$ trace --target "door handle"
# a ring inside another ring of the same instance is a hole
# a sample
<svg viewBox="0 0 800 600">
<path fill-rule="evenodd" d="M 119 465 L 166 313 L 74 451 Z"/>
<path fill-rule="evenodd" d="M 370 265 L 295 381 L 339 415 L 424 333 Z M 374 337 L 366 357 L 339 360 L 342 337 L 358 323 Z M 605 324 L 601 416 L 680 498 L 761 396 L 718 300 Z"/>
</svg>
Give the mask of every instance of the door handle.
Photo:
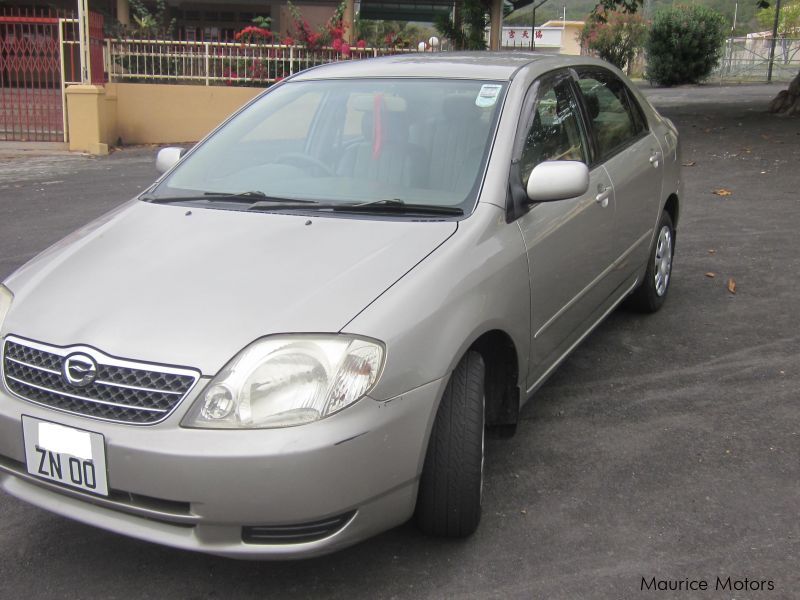
<svg viewBox="0 0 800 600">
<path fill-rule="evenodd" d="M 662 156 L 661 152 L 657 151 L 656 151 L 650 156 L 649 161 L 653 166 L 654 168 L 658 168 L 661 160 Z"/>
<path fill-rule="evenodd" d="M 596 196 L 595 195 L 595 200 L 602 208 L 606 208 L 608 205 L 608 199 L 612 188 L 601 183 L 602 184 L 598 184 L 597 190 L 598 192 Z"/>
</svg>

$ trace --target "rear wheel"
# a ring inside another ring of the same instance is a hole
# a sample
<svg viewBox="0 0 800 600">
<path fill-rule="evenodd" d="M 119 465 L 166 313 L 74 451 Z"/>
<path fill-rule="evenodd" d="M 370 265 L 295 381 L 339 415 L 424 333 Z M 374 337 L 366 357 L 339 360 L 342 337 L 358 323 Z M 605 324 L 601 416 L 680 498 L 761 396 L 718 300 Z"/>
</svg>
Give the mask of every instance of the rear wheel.
<svg viewBox="0 0 800 600">
<path fill-rule="evenodd" d="M 675 235 L 673 223 L 669 214 L 664 210 L 659 221 L 656 239 L 649 256 L 647 268 L 644 279 L 637 289 L 631 294 L 626 303 L 629 308 L 646 313 L 653 313 L 660 309 L 666 298 L 671 277 Z"/>
<path fill-rule="evenodd" d="M 424 534 L 444 537 L 466 537 L 474 532 L 480 522 L 483 483 L 484 433 L 484 386 L 485 366 L 480 353 L 469 351 L 453 371 L 442 399 L 433 426 L 420 482 L 416 511 L 416 522 Z"/>
</svg>

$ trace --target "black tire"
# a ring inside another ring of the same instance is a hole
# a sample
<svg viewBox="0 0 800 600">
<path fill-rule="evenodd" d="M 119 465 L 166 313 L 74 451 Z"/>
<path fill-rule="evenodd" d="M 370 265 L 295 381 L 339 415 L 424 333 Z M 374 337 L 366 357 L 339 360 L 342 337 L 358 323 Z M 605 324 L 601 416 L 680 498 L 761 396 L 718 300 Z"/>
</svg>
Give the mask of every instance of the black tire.
<svg viewBox="0 0 800 600">
<path fill-rule="evenodd" d="M 672 220 L 668 212 L 663 211 L 657 227 L 655 239 L 649 254 L 647 267 L 644 279 L 638 287 L 634 290 L 626 301 L 625 305 L 632 310 L 643 313 L 653 313 L 659 310 L 664 303 L 669 289 L 675 245 L 675 232 Z M 657 262 L 663 264 L 658 253 L 664 254 L 665 248 L 663 244 L 665 240 L 662 236 L 666 236 L 669 252 L 668 266 L 660 272 L 661 280 L 666 274 L 666 281 L 661 285 L 657 284 L 656 271 Z"/>
<path fill-rule="evenodd" d="M 480 522 L 483 476 L 484 419 L 484 384 L 485 366 L 480 353 L 470 351 L 462 359 L 452 373 L 442 399 L 433 425 L 420 483 L 415 516 L 419 528 L 424 534 L 442 537 L 466 537 L 473 533 Z"/>
</svg>

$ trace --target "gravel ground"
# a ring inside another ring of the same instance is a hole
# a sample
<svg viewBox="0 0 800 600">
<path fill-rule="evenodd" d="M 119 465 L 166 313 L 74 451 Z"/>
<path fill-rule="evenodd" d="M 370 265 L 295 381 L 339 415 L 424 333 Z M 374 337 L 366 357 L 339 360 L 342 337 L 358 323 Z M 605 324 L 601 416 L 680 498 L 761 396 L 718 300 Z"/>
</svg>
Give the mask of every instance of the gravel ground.
<svg viewBox="0 0 800 600">
<path fill-rule="evenodd" d="M 707 598 L 796 598 L 800 592 L 799 555 L 800 447 L 798 286 L 800 256 L 795 252 L 800 224 L 800 120 L 781 120 L 764 112 L 778 86 L 700 87 L 644 91 L 680 127 L 684 151 L 686 196 L 683 200 L 672 288 L 664 310 L 648 318 L 618 310 L 576 350 L 525 409 L 515 438 L 491 441 L 488 448 L 484 519 L 477 534 L 462 542 L 425 539 L 409 524 L 335 555 L 303 562 L 242 563 L 157 547 L 72 522 L 0 495 L 0 598 L 178 598 L 316 597 L 331 598 L 625 598 L 645 596 Z M 56 239 L 143 189 L 155 178 L 152 148 L 125 149 L 102 159 L 60 154 L 22 157 L 0 151 L 0 279 Z M 675 594 L 641 591 L 642 578 L 705 579 L 712 591 Z M 718 576 L 723 582 L 764 581 L 763 591 L 713 590 Z"/>
</svg>

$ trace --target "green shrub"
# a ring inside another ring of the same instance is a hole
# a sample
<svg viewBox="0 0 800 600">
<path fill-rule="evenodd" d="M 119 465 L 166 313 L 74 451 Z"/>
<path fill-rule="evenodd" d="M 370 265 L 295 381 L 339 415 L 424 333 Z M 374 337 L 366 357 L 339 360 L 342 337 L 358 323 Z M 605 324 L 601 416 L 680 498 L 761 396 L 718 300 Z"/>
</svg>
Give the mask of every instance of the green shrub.
<svg viewBox="0 0 800 600">
<path fill-rule="evenodd" d="M 725 21 L 720 13 L 707 7 L 697 5 L 685 6 L 678 5 L 661 9 L 655 15 L 649 37 L 645 46 L 648 63 L 646 75 L 651 82 L 666 86 L 697 82 L 707 77 L 718 63 L 725 37 Z"/>
</svg>

